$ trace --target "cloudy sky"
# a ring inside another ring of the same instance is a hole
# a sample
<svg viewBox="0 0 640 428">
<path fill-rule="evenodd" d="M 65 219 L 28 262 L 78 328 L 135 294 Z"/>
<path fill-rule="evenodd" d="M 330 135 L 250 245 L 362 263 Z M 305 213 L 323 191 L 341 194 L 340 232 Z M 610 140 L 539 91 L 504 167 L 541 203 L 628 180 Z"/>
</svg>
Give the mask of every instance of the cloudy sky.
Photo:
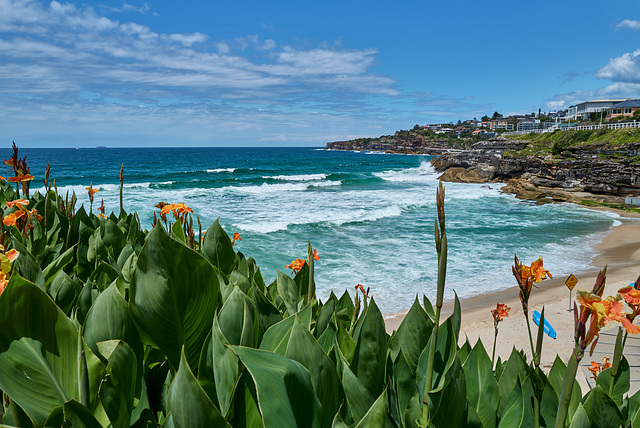
<svg viewBox="0 0 640 428">
<path fill-rule="evenodd" d="M 7 147 L 13 140 L 22 147 L 165 146 L 321 146 L 332 140 L 387 134 L 419 124 L 462 120 L 498 112 L 505 114 L 557 110 L 577 102 L 598 98 L 640 98 L 640 4 L 639 0 L 563 2 L 545 0 L 529 3 L 498 0 L 485 5 L 469 1 L 436 2 L 367 0 L 307 2 L 295 0 L 221 2 L 217 0 L 180 2 L 165 0 L 68 2 L 28 0 L 0 0 L 0 132 Z"/>
</svg>

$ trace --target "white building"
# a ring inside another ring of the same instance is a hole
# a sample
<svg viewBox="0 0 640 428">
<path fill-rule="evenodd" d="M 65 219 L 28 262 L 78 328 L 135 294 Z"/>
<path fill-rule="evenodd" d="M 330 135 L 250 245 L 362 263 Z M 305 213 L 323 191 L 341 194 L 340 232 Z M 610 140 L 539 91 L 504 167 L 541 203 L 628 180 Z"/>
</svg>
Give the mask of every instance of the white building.
<svg viewBox="0 0 640 428">
<path fill-rule="evenodd" d="M 594 100 L 582 102 L 570 107 L 567 112 L 566 119 L 573 120 L 580 119 L 584 119 L 591 113 L 599 113 L 612 107 L 616 104 L 626 100 L 627 99 L 602 99 L 600 100 Z"/>
</svg>

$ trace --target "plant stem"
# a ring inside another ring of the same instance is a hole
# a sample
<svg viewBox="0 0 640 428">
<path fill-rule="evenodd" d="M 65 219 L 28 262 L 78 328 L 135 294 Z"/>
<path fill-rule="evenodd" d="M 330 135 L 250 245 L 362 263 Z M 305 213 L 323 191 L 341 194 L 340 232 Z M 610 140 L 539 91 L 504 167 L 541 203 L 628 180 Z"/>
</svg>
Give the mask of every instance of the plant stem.
<svg viewBox="0 0 640 428">
<path fill-rule="evenodd" d="M 494 367 L 495 357 L 496 345 L 498 333 L 498 331 L 496 327 L 495 329 L 494 341 L 493 346 L 492 356 L 491 360 L 492 368 Z"/>
<path fill-rule="evenodd" d="M 525 310 L 524 313 L 527 325 L 528 333 L 530 341 L 531 352 L 532 354 L 532 359 L 535 359 L 536 354 L 532 338 L 532 335 L 530 326 L 530 322 L 528 316 L 528 310 Z"/>
<path fill-rule="evenodd" d="M 575 350 L 574 350 L 569 360 L 565 373 L 559 401 L 558 412 L 556 417 L 555 428 L 563 428 L 565 424 L 565 420 L 568 414 L 568 410 L 577 371 L 579 360 Z"/>
</svg>

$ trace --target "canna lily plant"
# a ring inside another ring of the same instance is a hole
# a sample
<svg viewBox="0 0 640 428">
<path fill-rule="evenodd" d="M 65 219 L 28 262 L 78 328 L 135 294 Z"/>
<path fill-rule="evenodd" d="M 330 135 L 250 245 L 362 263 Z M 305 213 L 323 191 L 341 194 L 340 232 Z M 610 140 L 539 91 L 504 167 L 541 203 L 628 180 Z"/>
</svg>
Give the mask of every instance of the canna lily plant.
<svg viewBox="0 0 640 428">
<path fill-rule="evenodd" d="M 496 345 L 498 334 L 498 324 L 505 318 L 509 316 L 509 312 L 511 308 L 504 304 L 497 303 L 496 309 L 492 309 L 491 312 L 493 317 L 494 325 L 494 341 L 491 362 L 492 366 L 494 366 L 495 358 Z"/>
</svg>

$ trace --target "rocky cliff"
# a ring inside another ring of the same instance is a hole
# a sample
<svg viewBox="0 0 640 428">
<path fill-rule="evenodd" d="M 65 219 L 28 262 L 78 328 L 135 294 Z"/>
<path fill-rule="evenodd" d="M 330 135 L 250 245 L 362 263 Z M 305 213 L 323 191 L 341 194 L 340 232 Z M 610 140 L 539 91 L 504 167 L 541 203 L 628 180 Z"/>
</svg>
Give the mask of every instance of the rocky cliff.
<svg viewBox="0 0 640 428">
<path fill-rule="evenodd" d="M 465 147 L 466 140 L 438 139 L 428 135 L 424 135 L 419 132 L 407 131 L 401 131 L 392 136 L 383 136 L 379 138 L 365 138 L 346 141 L 340 141 L 327 143 L 325 148 L 330 150 L 365 151 L 379 151 L 391 153 L 437 155 L 454 150 L 459 150 Z"/>
<path fill-rule="evenodd" d="M 443 181 L 464 182 L 507 182 L 502 190 L 526 199 L 576 202 L 591 201 L 611 203 L 624 203 L 627 196 L 635 197 L 640 196 L 640 164 L 637 157 L 640 152 L 640 143 L 632 143 L 620 145 L 595 144 L 576 147 L 556 158 L 547 152 L 525 155 L 521 150 L 527 146 L 527 141 L 500 139 L 475 144 L 468 150 L 455 153 L 445 153 L 433 159 L 432 163 L 437 171 L 444 173 L 440 177 Z"/>
</svg>

